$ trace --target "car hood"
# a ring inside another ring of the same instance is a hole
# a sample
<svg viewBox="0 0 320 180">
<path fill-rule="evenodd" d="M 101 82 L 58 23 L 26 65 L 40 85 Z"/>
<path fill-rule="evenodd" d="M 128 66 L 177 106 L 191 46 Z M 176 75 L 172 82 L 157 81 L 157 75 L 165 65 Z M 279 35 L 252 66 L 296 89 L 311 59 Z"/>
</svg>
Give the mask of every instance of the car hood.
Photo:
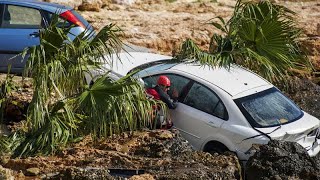
<svg viewBox="0 0 320 180">
<path fill-rule="evenodd" d="M 299 119 L 293 122 L 279 126 L 267 128 L 255 128 L 258 130 L 269 135 L 271 139 L 288 141 L 294 141 L 296 142 L 307 135 L 313 130 L 314 130 L 320 126 L 320 120 L 312 116 L 305 112 L 304 111 L 304 115 Z"/>
</svg>

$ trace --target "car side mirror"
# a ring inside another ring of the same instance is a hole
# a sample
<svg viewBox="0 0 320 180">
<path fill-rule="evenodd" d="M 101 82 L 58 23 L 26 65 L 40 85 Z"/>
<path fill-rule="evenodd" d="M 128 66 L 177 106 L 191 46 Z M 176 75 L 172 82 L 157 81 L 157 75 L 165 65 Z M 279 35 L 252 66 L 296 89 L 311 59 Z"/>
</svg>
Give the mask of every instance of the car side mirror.
<svg viewBox="0 0 320 180">
<path fill-rule="evenodd" d="M 141 84 L 144 88 L 145 86 L 145 84 L 143 80 L 141 79 L 143 78 L 138 78 L 137 80 L 139 84 Z"/>
</svg>

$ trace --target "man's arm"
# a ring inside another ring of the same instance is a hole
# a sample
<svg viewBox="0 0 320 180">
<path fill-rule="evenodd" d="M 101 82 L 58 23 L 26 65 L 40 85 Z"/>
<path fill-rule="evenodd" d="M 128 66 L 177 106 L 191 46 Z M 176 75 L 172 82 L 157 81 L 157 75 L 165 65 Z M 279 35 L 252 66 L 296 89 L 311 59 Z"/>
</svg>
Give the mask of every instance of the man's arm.
<svg viewBox="0 0 320 180">
<path fill-rule="evenodd" d="M 167 96 L 162 97 L 164 96 L 161 96 L 161 100 L 166 103 L 169 109 L 175 109 L 177 107 L 177 103 L 173 102 L 172 98 L 171 100 L 169 96 L 170 95 L 165 95 Z"/>
<path fill-rule="evenodd" d="M 169 109 L 175 109 L 177 107 L 177 103 L 176 103 L 171 99 L 169 95 L 165 93 L 159 88 L 156 89 L 159 95 L 161 100 L 166 103 Z"/>
</svg>

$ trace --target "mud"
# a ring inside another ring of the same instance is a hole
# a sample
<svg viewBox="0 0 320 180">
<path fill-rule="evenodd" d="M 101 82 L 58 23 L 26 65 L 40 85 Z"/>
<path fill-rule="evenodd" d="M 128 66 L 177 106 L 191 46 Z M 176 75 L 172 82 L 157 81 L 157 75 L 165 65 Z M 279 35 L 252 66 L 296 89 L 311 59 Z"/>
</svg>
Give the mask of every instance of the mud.
<svg viewBox="0 0 320 180">
<path fill-rule="evenodd" d="M 134 175 L 146 174 L 156 179 L 240 179 L 240 168 L 238 160 L 235 155 L 212 155 L 208 153 L 193 151 L 186 141 L 180 136 L 177 130 L 146 130 L 141 132 L 125 133 L 119 135 L 115 135 L 107 139 L 95 142 L 89 137 L 87 137 L 81 141 L 63 150 L 59 153 L 53 156 L 45 157 L 31 157 L 24 159 L 10 159 L 6 162 L 1 164 L 4 168 L 11 169 L 11 173 L 16 177 L 20 176 L 29 177 L 27 171 L 31 168 L 36 168 L 40 172 L 33 178 L 68 179 L 121 179 L 128 178 Z"/>
<path fill-rule="evenodd" d="M 311 180 L 320 179 L 320 170 L 319 157 L 315 157 L 313 158 L 309 156 L 303 147 L 296 143 L 291 142 L 271 141 L 266 145 L 262 145 L 258 151 L 248 160 L 246 167 L 246 176 L 248 180 L 267 179 L 298 179 Z"/>
</svg>

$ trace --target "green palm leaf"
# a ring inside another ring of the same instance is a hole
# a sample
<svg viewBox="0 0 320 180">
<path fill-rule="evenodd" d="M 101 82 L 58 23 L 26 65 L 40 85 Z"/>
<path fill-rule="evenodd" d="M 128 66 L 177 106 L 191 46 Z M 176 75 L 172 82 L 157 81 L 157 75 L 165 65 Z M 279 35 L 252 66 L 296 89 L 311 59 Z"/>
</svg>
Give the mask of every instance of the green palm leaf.
<svg viewBox="0 0 320 180">
<path fill-rule="evenodd" d="M 59 28 L 54 20 L 52 23 L 47 29 L 40 32 L 40 45 L 26 50 L 23 54 L 30 53 L 25 70 L 26 74 L 33 78 L 34 92 L 33 98 L 28 109 L 27 119 L 29 128 L 26 137 L 15 151 L 15 156 L 21 156 L 34 155 L 39 153 L 48 154 L 56 151 L 67 144 L 72 138 L 91 134 L 95 138 L 108 136 L 112 134 L 152 126 L 152 105 L 158 103 L 147 99 L 143 88 L 134 80 L 128 76 L 115 81 L 111 80 L 107 75 L 100 77 L 90 88 L 85 83 L 85 73 L 89 74 L 93 68 L 101 69 L 101 65 L 106 63 L 113 66 L 112 56 L 118 56 L 117 53 L 122 47 L 122 43 L 118 36 L 122 31 L 113 24 L 108 25 L 101 30 L 95 37 L 89 32 L 84 32 L 72 40 L 68 36 L 69 28 Z"/>
<path fill-rule="evenodd" d="M 294 13 L 285 7 L 273 4 L 269 1 L 251 2 L 245 2 L 238 0 L 232 18 L 226 23 L 220 19 L 221 25 L 218 25 L 217 22 L 211 22 L 212 25 L 226 33 L 225 36 L 215 34 L 212 36 L 208 51 L 201 50 L 194 42 L 189 39 L 182 43 L 179 53 L 174 57 L 182 61 L 198 61 L 204 65 L 230 67 L 231 63 L 239 64 L 252 70 L 271 81 L 275 81 L 283 79 L 293 69 L 302 69 L 310 71 L 312 67 L 309 61 L 299 48 L 298 40 L 301 30 L 296 25 L 294 19 Z"/>
<path fill-rule="evenodd" d="M 156 103 L 145 98 L 146 97 L 142 87 L 128 76 L 116 81 L 111 80 L 107 75 L 101 77 L 89 88 L 78 97 L 75 102 L 78 106 L 77 111 L 87 115 L 84 126 L 86 130 L 94 133 L 96 137 L 105 137 L 117 133 L 143 127 L 151 126 L 151 117 L 150 112 L 152 112 L 152 105 Z"/>
</svg>

